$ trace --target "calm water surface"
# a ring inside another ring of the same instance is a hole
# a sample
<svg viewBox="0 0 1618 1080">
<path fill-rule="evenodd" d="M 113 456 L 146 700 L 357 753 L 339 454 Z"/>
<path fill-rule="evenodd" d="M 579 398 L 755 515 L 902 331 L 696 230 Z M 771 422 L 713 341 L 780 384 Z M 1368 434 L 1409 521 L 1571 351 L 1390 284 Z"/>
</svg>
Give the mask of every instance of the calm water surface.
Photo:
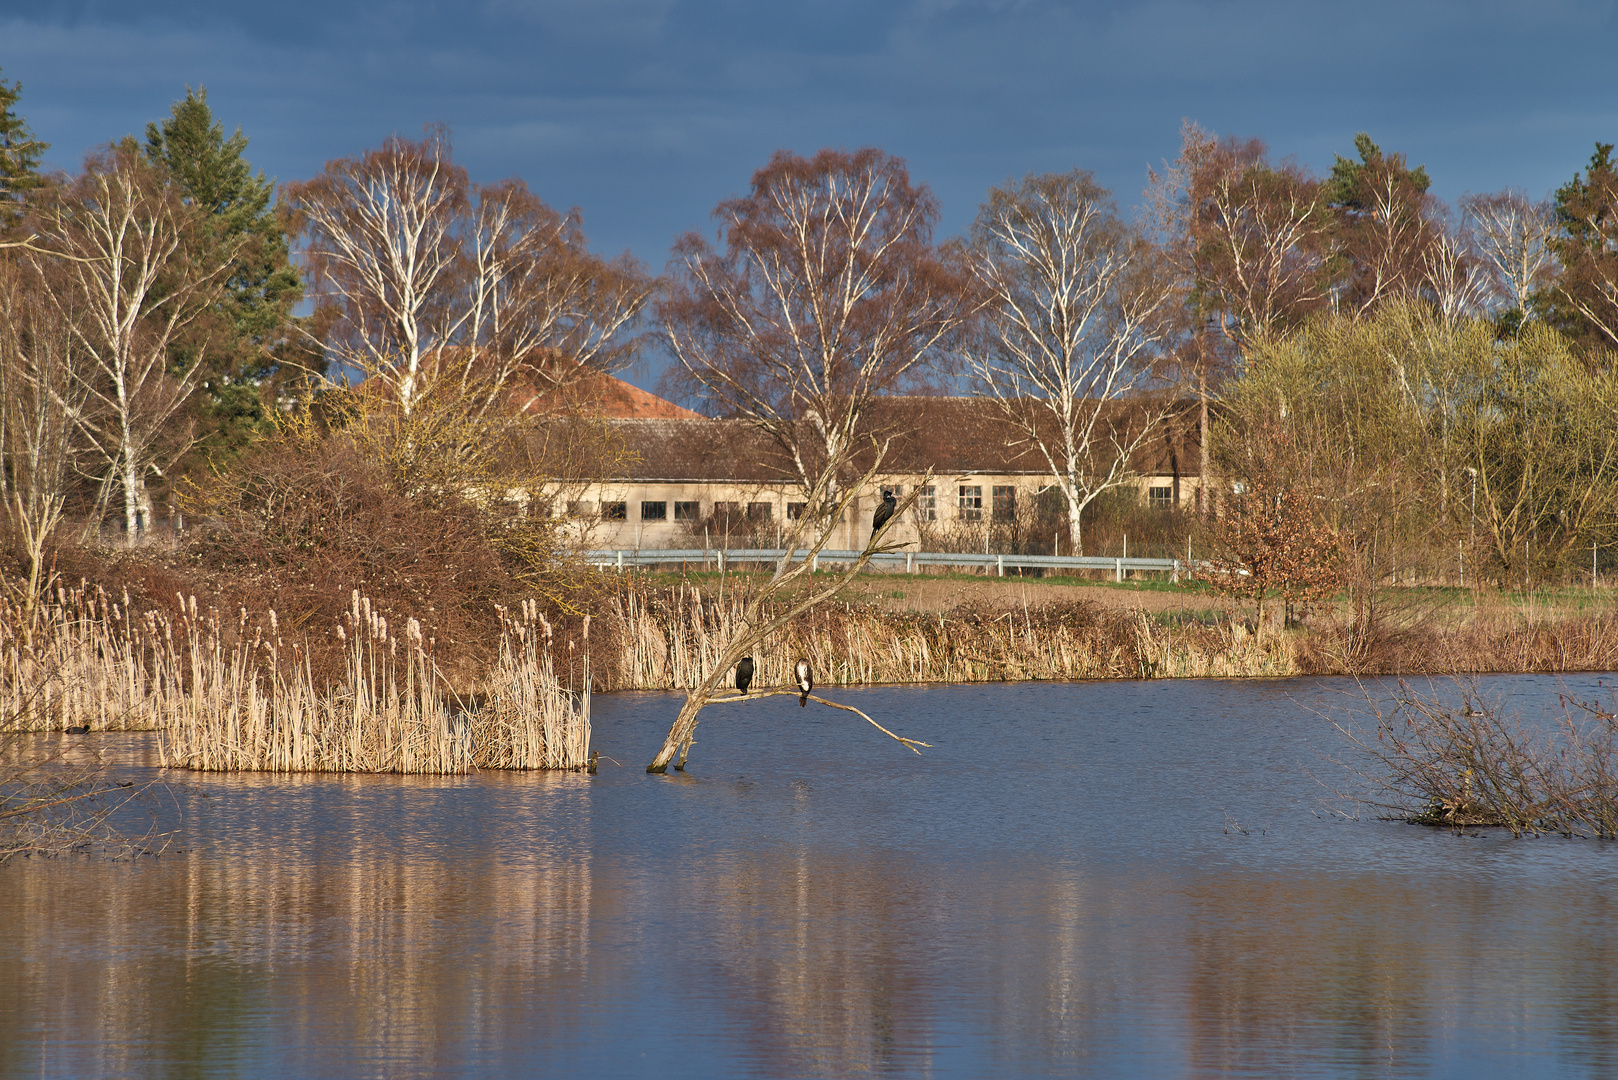
<svg viewBox="0 0 1618 1080">
<path fill-rule="evenodd" d="M 31 859 L 0 868 L 0 1075 L 49 1077 L 804 1076 L 1618 1076 L 1618 844 L 1447 833 L 1345 814 L 1341 738 L 1319 712 L 1351 709 L 1353 684 L 1338 680 L 1064 683 L 830 692 L 936 747 L 917 758 L 852 717 L 781 698 L 708 711 L 687 774 L 654 779 L 643 771 L 680 703 L 672 694 L 596 697 L 596 746 L 625 765 L 592 777 L 484 774 L 466 778 L 183 776 L 166 813 L 183 817 L 185 852 L 124 862 Z M 1597 680 L 1510 677 L 1484 683 L 1528 711 Z M 94 736 L 115 759 L 134 760 L 146 736 Z"/>
</svg>

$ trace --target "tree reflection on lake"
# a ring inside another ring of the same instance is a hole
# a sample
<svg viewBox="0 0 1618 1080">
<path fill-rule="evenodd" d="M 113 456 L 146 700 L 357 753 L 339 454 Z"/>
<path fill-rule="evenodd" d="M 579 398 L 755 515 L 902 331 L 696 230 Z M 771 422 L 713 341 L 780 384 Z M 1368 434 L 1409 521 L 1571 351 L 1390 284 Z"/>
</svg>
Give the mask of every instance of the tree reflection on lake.
<svg viewBox="0 0 1618 1080">
<path fill-rule="evenodd" d="M 0 867 L 0 1075 L 237 1076 L 647 1075 L 670 1076 L 1048 1075 L 1247 1076 L 1611 1074 L 1618 1066 L 1618 844 L 1448 833 L 1342 814 L 1339 736 L 1315 710 L 1353 707 L 1351 682 L 1292 680 L 1031 685 L 849 691 L 837 695 L 937 747 L 918 760 L 842 714 L 802 713 L 790 697 L 715 710 L 702 722 L 688 773 L 655 779 L 641 771 L 679 704 L 671 695 L 597 697 L 596 744 L 624 764 L 593 777 L 489 773 L 455 778 L 185 775 L 174 791 L 188 851 L 118 863 L 72 857 Z M 1556 696 L 1555 680 L 1520 677 L 1490 681 L 1528 709 Z M 110 753 L 137 761 L 142 735 L 107 735 Z"/>
</svg>

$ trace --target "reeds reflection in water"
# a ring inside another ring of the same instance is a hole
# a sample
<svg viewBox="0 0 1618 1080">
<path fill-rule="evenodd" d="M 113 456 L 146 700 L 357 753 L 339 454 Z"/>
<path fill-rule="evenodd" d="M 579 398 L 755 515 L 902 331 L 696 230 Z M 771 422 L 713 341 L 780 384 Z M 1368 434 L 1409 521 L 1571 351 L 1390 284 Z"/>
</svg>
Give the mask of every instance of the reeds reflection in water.
<svg viewBox="0 0 1618 1080">
<path fill-rule="evenodd" d="M 859 704 L 928 728 L 935 757 L 854 753 L 833 719 L 806 722 L 791 698 L 767 699 L 705 727 L 708 753 L 684 775 L 652 779 L 631 766 L 598 774 L 483 772 L 461 777 L 194 773 L 176 793 L 188 822 L 188 853 L 138 861 L 37 860 L 1 871 L 0 998 L 0 1071 L 42 1076 L 224 1074 L 247 1076 L 612 1075 L 705 1076 L 1254 1076 L 1611 1074 L 1618 1065 L 1618 948 L 1609 932 L 1618 897 L 1606 842 L 1475 837 L 1322 813 L 1309 740 L 1331 730 L 1301 699 L 1353 686 L 1245 681 L 864 691 Z M 656 742 L 678 702 L 674 694 L 598 697 L 597 736 L 612 753 Z"/>
</svg>

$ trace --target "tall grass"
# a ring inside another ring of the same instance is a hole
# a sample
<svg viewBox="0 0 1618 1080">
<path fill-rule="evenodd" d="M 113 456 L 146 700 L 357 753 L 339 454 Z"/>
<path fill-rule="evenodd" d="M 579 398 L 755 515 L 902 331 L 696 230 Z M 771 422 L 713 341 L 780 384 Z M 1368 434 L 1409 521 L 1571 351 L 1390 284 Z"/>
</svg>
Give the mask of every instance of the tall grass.
<svg viewBox="0 0 1618 1080">
<path fill-rule="evenodd" d="M 62 588 L 28 618 L 20 606 L 0 598 L 0 712 L 11 730 L 45 730 L 83 727 L 90 730 L 147 729 L 155 726 L 154 695 L 161 696 L 149 660 L 155 646 L 161 648 L 154 618 L 134 616 L 126 593 L 120 605 L 101 588 Z"/>
<path fill-rule="evenodd" d="M 755 656 L 757 686 L 786 685 L 794 659 L 809 658 L 818 684 L 935 683 L 1201 675 L 1289 674 L 1296 670 L 1289 652 L 1262 650 L 1238 630 L 1202 628 L 1179 635 L 1149 625 L 1140 614 L 1106 610 L 1080 600 L 1010 610 L 962 608 L 946 613 L 895 612 L 831 603 L 804 614 L 762 642 Z M 610 688 L 681 689 L 693 687 L 716 662 L 744 609 L 744 597 L 733 587 L 708 594 L 686 585 L 658 589 L 632 582 L 613 601 L 612 615 L 621 625 L 617 666 L 598 675 Z"/>
<path fill-rule="evenodd" d="M 537 600 L 524 601 L 518 618 L 501 608 L 502 635 L 498 661 L 488 681 L 486 703 L 471 716 L 467 735 L 478 749 L 474 759 L 479 767 L 519 769 L 579 769 L 587 766 L 590 755 L 590 693 L 588 661 L 579 691 L 563 687 L 555 674 L 551 650 L 555 646 L 553 625 L 540 613 Z M 584 648 L 588 648 L 589 618 L 583 624 Z M 578 642 L 569 642 L 570 650 L 578 647 Z"/>
<path fill-rule="evenodd" d="M 64 591 L 32 627 L 22 627 L 17 610 L 0 610 L 0 660 L 4 665 L 0 707 L 19 729 L 156 728 L 163 765 L 198 770 L 230 770 L 460 773 L 474 768 L 579 769 L 588 766 L 590 733 L 588 685 L 576 695 L 561 686 L 544 643 L 552 631 L 532 601 L 515 617 L 502 609 L 499 658 L 477 694 L 463 702 L 449 690 L 434 660 L 436 645 L 414 618 L 395 628 L 356 589 L 336 633 L 343 643 L 343 672 L 332 685 L 317 679 L 303 641 L 283 639 L 275 610 L 254 621 L 244 608 L 233 622 L 199 610 L 195 596 L 180 599 L 177 616 L 154 610 L 135 616 L 97 590 Z"/>
</svg>

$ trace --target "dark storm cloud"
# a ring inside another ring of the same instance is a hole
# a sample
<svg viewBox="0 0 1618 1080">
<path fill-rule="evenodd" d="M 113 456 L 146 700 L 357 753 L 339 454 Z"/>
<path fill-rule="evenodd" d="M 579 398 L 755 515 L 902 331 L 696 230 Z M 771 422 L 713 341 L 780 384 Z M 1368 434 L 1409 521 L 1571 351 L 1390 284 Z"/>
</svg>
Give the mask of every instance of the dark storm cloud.
<svg viewBox="0 0 1618 1080">
<path fill-rule="evenodd" d="M 227 5 L 189 0 L 145 2 L 12 2 L 0 16 L 0 73 L 24 82 L 23 109 L 59 167 L 73 167 L 86 149 L 159 118 L 188 85 L 206 84 L 217 116 L 249 134 L 253 162 L 281 180 L 310 176 L 325 161 L 437 121 L 451 126 L 459 158 L 480 180 L 518 174 L 553 204 L 582 206 L 589 234 L 605 250 L 631 249 L 657 267 L 679 231 L 703 227 L 715 201 L 740 191 L 773 149 L 876 144 L 903 156 L 944 201 L 946 232 L 963 229 L 989 185 L 1026 172 L 1090 167 L 1126 207 L 1137 201 L 1147 167 L 1175 154 L 1184 117 L 1220 133 L 1255 134 L 1322 171 L 1360 129 L 1429 169 L 1442 196 L 1514 185 L 1542 195 L 1582 165 L 1595 139 L 1613 140 L 1618 120 L 1610 74 L 1615 21 L 1612 3 L 1482 3 L 1368 3 L 1312 7 L 1255 0 L 1139 3 L 1064 3 L 970 0 L 782 5 L 730 0 L 486 0 L 475 4 L 320 2 Z"/>
</svg>

